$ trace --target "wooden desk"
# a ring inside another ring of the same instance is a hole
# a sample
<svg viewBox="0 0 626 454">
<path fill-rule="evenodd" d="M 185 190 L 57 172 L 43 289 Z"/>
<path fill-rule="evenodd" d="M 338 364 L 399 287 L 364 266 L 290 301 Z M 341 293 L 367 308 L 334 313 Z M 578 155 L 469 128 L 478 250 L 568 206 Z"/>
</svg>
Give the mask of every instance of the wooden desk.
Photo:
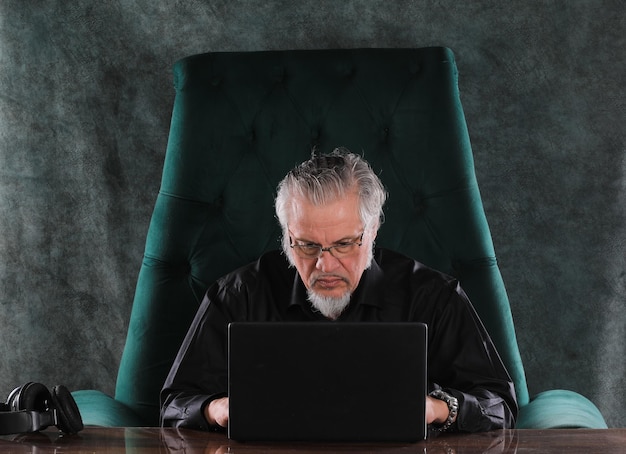
<svg viewBox="0 0 626 454">
<path fill-rule="evenodd" d="M 41 433 L 6 436 L 0 437 L 0 452 L 21 453 L 76 453 L 83 452 L 98 453 L 102 452 L 111 453 L 136 452 L 225 454 L 230 453 L 325 453 L 330 452 L 373 453 L 425 453 L 429 454 L 520 453 L 601 453 L 626 451 L 626 429 L 590 430 L 579 429 L 567 430 L 508 430 L 477 434 L 446 434 L 417 443 L 239 443 L 228 440 L 226 435 L 185 430 L 150 428 L 108 428 L 88 427 L 76 436 L 59 437 L 56 431 L 49 429 Z"/>
</svg>

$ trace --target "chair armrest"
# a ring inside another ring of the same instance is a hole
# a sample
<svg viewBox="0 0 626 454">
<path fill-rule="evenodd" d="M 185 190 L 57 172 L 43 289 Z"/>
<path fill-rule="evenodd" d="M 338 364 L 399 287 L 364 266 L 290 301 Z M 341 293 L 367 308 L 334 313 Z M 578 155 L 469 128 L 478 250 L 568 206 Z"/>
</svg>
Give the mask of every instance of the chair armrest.
<svg viewBox="0 0 626 454">
<path fill-rule="evenodd" d="M 538 394 L 525 406 L 521 408 L 516 425 L 518 429 L 588 428 L 593 429 L 606 429 L 607 425 L 598 408 L 589 400 L 576 392 L 565 390 L 550 390 Z"/>
<path fill-rule="evenodd" d="M 85 426 L 91 425 L 95 426 L 116 427 L 137 427 L 146 425 L 140 417 L 127 406 L 123 403 L 100 391 L 94 390 L 78 390 L 71 393 L 76 402 Z"/>
</svg>

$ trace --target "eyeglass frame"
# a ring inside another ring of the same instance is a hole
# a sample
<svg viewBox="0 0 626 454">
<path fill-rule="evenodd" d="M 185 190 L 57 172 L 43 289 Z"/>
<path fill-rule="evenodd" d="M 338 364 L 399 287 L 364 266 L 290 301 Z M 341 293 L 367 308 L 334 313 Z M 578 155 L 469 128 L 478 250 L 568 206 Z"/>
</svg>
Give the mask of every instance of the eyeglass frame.
<svg viewBox="0 0 626 454">
<path fill-rule="evenodd" d="M 302 244 L 294 244 L 294 240 L 292 236 L 292 232 L 288 230 L 290 243 L 289 246 L 296 251 L 296 255 L 301 258 L 305 259 L 318 260 L 322 256 L 324 252 L 327 252 L 336 259 L 342 259 L 350 256 L 350 254 L 339 257 L 333 254 L 332 250 L 339 247 L 354 246 L 362 247 L 363 242 L 363 238 L 365 231 L 362 231 L 361 234 L 356 237 L 352 240 L 326 247 L 323 247 L 319 244 L 314 243 Z M 319 250 L 317 255 L 306 256 L 302 255 L 297 251 L 302 252 L 302 247 L 306 247 L 310 248 L 315 247 Z"/>
</svg>

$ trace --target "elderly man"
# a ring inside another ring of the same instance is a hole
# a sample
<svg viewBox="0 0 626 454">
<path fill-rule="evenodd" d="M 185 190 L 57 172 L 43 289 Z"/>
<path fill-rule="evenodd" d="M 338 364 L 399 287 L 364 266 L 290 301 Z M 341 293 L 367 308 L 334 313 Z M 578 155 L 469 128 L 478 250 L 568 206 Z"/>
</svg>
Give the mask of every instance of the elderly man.
<svg viewBox="0 0 626 454">
<path fill-rule="evenodd" d="M 257 261 L 219 279 L 208 291 L 170 372 L 161 394 L 161 417 L 163 425 L 194 428 L 204 430 L 224 428 L 228 425 L 227 366 L 227 327 L 230 322 L 245 320 L 252 321 L 414 322 L 425 322 L 429 328 L 428 351 L 428 394 L 426 405 L 426 422 L 437 430 L 473 432 L 512 427 L 518 411 L 513 384 L 494 346 L 467 297 L 456 280 L 397 253 L 373 247 L 382 217 L 386 192 L 379 178 L 361 157 L 339 148 L 329 155 L 315 156 L 290 171 L 279 185 L 275 203 L 276 213 L 283 231 L 283 250 L 267 253 Z"/>
</svg>

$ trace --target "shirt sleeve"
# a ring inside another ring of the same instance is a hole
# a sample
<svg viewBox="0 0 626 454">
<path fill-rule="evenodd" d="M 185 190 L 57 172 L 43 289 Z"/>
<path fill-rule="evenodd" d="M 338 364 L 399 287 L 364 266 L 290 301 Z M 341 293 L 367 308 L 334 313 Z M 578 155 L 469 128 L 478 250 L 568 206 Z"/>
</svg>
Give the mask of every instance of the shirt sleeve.
<svg viewBox="0 0 626 454">
<path fill-rule="evenodd" d="M 455 288 L 442 289 L 437 296 L 438 301 L 432 320 L 429 325 L 429 391 L 436 388 L 441 388 L 458 399 L 459 407 L 456 423 L 452 426 L 452 430 L 467 432 L 477 432 L 514 427 L 518 409 L 514 385 L 495 348 L 492 341 L 465 293 L 457 284 Z"/>
<path fill-rule="evenodd" d="M 232 316 L 226 309 L 227 305 L 223 304 L 223 295 L 219 295 L 218 286 L 213 286 L 207 293 L 177 355 L 161 392 L 161 426 L 185 427 L 201 430 L 212 430 L 203 414 L 204 408 L 214 399 L 227 396 L 228 383 L 227 372 L 227 327 Z"/>
<path fill-rule="evenodd" d="M 186 427 L 201 430 L 214 430 L 220 427 L 210 427 L 204 416 L 204 409 L 212 400 L 227 396 L 228 388 L 228 326 L 231 322 L 247 320 L 263 321 L 282 318 L 284 308 L 277 306 L 276 301 L 287 302 L 295 276 L 295 270 L 291 269 L 280 251 L 263 256 L 257 261 L 232 272 L 216 281 L 208 290 L 181 346 L 163 386 L 160 397 L 161 406 L 160 417 L 162 426 Z M 250 300 L 263 303 L 251 305 Z"/>
</svg>

